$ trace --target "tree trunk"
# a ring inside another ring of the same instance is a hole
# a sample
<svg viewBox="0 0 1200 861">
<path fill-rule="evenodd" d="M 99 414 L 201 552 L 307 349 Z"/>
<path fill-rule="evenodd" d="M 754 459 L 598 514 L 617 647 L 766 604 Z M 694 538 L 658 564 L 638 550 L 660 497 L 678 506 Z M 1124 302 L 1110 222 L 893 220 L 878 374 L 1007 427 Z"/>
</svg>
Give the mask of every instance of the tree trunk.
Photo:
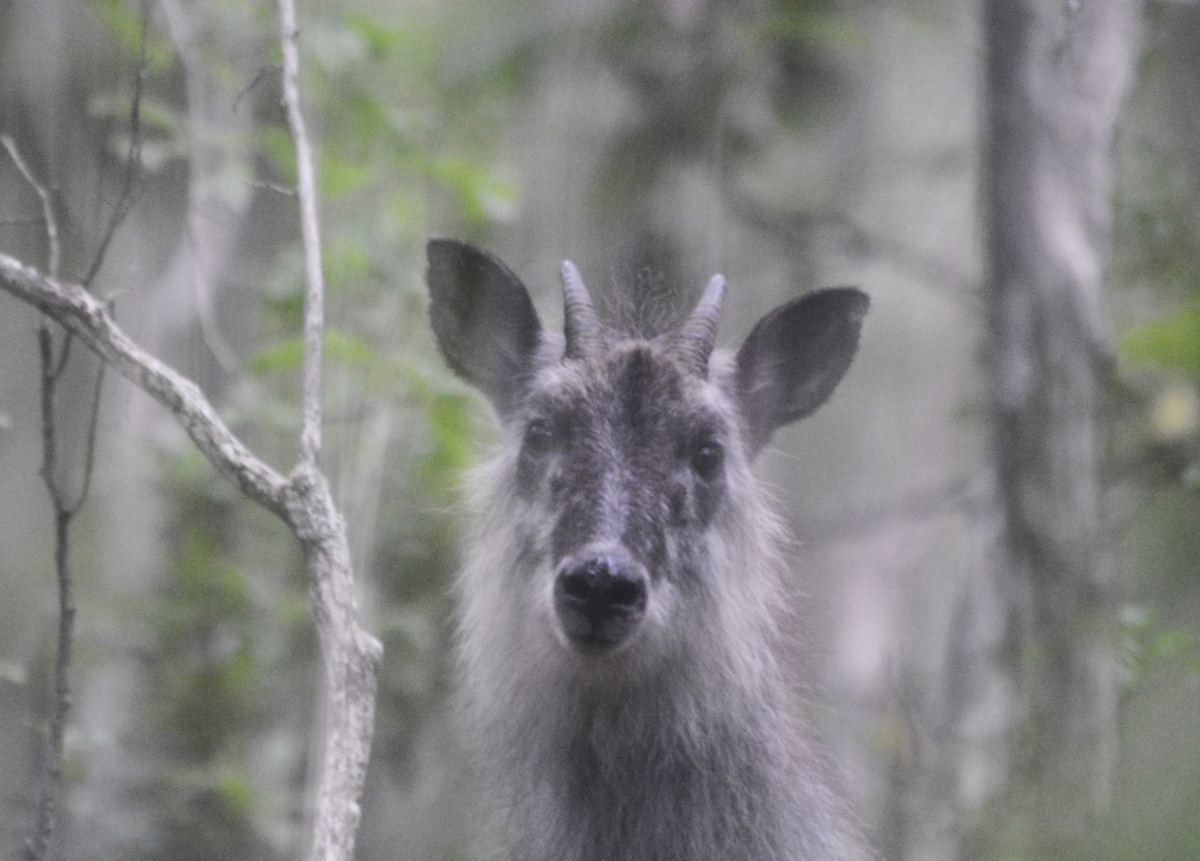
<svg viewBox="0 0 1200 861">
<path fill-rule="evenodd" d="M 1105 805 L 1116 740 L 1116 617 L 1115 562 L 1102 504 L 1103 410 L 1111 340 L 1104 288 L 1112 234 L 1115 128 L 1136 61 L 1141 7 L 1130 0 L 984 0 L 986 104 L 984 179 L 987 267 L 987 345 L 991 448 L 999 505 L 999 537 L 989 587 L 1004 621 L 991 621 L 990 671 L 1010 676 L 998 688 L 1017 693 L 1016 723 L 998 786 L 1029 801 L 1035 833 L 1052 842 L 1080 833 L 1091 813 Z"/>
</svg>

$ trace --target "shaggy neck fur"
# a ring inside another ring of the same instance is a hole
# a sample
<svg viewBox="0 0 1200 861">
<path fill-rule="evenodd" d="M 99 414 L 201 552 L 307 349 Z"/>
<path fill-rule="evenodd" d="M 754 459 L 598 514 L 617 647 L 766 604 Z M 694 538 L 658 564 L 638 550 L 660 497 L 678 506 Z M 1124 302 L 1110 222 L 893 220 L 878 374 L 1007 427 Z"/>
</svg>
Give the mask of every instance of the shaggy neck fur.
<svg viewBox="0 0 1200 861">
<path fill-rule="evenodd" d="M 511 524 L 518 505 L 500 479 L 510 465 L 498 460 L 475 483 L 484 487 L 482 529 L 460 580 L 463 709 L 486 777 L 487 793 L 510 840 L 509 857 L 515 861 L 811 861 L 860 857 L 841 802 L 825 781 L 827 770 L 788 712 L 787 688 L 777 660 L 779 527 L 755 494 L 746 496 L 709 543 L 709 569 L 739 572 L 736 578 L 711 575 L 708 624 L 680 625 L 685 634 L 643 662 L 635 649 L 597 661 L 570 654 L 550 636 L 549 608 L 525 595 L 534 612 L 504 612 L 536 578 L 538 537 L 514 532 Z"/>
</svg>

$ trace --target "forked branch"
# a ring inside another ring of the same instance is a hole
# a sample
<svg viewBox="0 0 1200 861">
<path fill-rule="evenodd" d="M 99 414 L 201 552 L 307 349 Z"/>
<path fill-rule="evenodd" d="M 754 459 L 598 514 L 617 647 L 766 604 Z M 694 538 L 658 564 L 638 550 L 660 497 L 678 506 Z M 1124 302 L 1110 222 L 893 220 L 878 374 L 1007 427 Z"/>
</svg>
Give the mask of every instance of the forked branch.
<svg viewBox="0 0 1200 861">
<path fill-rule="evenodd" d="M 57 648 L 44 757 L 41 770 L 40 792 L 33 821 L 23 849 L 24 861 L 43 861 L 57 825 L 57 813 L 63 776 L 64 743 L 71 704 L 70 673 L 73 657 L 75 608 L 70 535 L 71 524 L 87 497 L 93 471 L 101 389 L 105 365 L 101 363 L 92 395 L 86 432 L 84 461 L 80 485 L 73 497 L 65 490 L 59 470 L 57 391 L 70 355 L 71 335 L 65 338 L 56 357 L 52 333 L 44 316 L 38 331 L 40 364 L 42 439 L 43 460 L 41 474 L 53 507 L 55 526 L 55 547 L 54 558 L 59 604 Z M 39 197 L 48 245 L 48 267 L 52 277 L 57 275 L 60 258 L 59 232 L 50 193 L 25 162 L 12 138 L 0 135 L 0 141 L 15 165 Z"/>
<path fill-rule="evenodd" d="M 103 302 L 76 284 L 60 282 L 10 256 L 0 253 L 0 288 L 35 307 L 76 336 L 103 360 L 173 413 L 201 451 L 222 474 L 234 480 L 246 495 L 286 520 L 286 511 L 283 501 L 284 478 L 252 454 L 229 429 L 195 384 L 139 347 L 118 325 Z"/>
<path fill-rule="evenodd" d="M 246 496 L 279 516 L 300 540 L 307 566 L 309 591 L 327 674 L 323 735 L 324 751 L 316 776 L 317 787 L 309 857 L 315 861 L 348 861 L 352 857 L 372 736 L 377 669 L 383 652 L 380 643 L 360 627 L 346 529 L 318 464 L 321 443 L 320 379 L 323 291 L 312 157 L 299 108 L 295 13 L 291 0 L 279 0 L 281 39 L 284 57 L 284 100 L 295 145 L 306 277 L 304 338 L 305 342 L 303 417 L 299 464 L 287 479 L 257 457 L 229 429 L 196 385 L 142 349 L 119 328 L 108 307 L 79 284 L 64 282 L 0 253 L 0 288 L 34 306 L 78 338 L 107 363 L 171 411 L 200 450 L 219 472 L 235 482 Z"/>
<path fill-rule="evenodd" d="M 289 520 L 304 549 L 310 593 L 327 674 L 324 757 L 318 774 L 313 836 L 309 857 L 315 861 L 332 861 L 351 858 L 361 813 L 360 804 L 373 732 L 377 669 L 383 651 L 380 643 L 359 627 L 351 560 L 345 525 L 337 510 L 318 462 L 321 446 L 321 374 L 324 297 L 314 163 L 300 105 L 296 15 L 293 0 L 278 0 L 282 57 L 283 102 L 294 146 L 305 271 L 303 394 L 299 462 L 287 490 Z"/>
</svg>

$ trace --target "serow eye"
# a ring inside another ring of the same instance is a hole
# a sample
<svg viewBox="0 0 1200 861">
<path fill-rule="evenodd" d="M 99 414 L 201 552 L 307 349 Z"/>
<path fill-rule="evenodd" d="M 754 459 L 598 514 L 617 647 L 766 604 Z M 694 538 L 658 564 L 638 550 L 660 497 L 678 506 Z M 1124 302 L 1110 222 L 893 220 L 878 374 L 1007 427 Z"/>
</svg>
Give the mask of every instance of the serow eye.
<svg viewBox="0 0 1200 861">
<path fill-rule="evenodd" d="M 701 479 L 710 480 L 714 478 L 723 466 L 724 453 L 723 449 L 718 443 L 709 441 L 700 443 L 693 448 L 690 458 L 691 467 Z"/>
<path fill-rule="evenodd" d="M 523 443 L 525 450 L 531 455 L 540 455 L 549 452 L 554 442 L 554 432 L 549 422 L 539 419 L 535 419 L 526 427 Z"/>
</svg>

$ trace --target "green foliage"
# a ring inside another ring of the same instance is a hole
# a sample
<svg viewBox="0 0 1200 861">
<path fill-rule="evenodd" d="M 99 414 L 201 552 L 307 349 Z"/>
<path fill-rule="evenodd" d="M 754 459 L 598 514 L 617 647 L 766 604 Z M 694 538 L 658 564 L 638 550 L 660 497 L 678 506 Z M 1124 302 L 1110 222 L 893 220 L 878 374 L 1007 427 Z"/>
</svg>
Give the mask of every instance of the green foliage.
<svg viewBox="0 0 1200 861">
<path fill-rule="evenodd" d="M 471 448 L 467 434 L 469 428 L 470 402 L 463 393 L 433 393 L 426 408 L 431 442 L 430 448 L 418 459 L 417 474 L 422 490 L 434 497 L 447 497 L 456 489 L 459 477 L 469 460 Z"/>
<path fill-rule="evenodd" d="M 444 183 L 453 193 L 455 201 L 462 215 L 467 221 L 477 225 L 484 225 L 494 221 L 507 221 L 514 215 L 517 204 L 517 194 L 513 183 L 500 177 L 489 168 L 470 159 L 457 156 L 448 156 L 433 159 L 426 167 L 428 175 Z"/>
<path fill-rule="evenodd" d="M 248 781 L 246 776 L 233 769 L 227 768 L 217 775 L 215 782 L 216 794 L 228 809 L 232 812 L 247 815 L 252 813 L 255 805 L 255 791 Z"/>
<path fill-rule="evenodd" d="M 763 37 L 775 41 L 793 41 L 806 44 L 810 49 L 821 50 L 835 45 L 861 51 L 867 47 L 866 38 L 862 31 L 847 19 L 834 4 L 825 2 L 788 2 L 772 3 L 772 10 L 765 16 L 762 31 Z"/>
<path fill-rule="evenodd" d="M 371 627 L 384 643 L 371 773 L 375 782 L 409 791 L 432 779 L 418 768 L 415 754 L 427 730 L 444 722 L 450 672 L 448 583 L 457 558 L 457 524 L 449 513 L 470 449 L 471 415 L 480 403 L 451 378 L 433 352 L 424 311 L 423 244 L 431 224 L 448 233 L 469 231 L 478 237 L 516 212 L 520 196 L 498 156 L 497 117 L 513 93 L 513 82 L 478 78 L 470 88 L 449 80 L 449 59 L 467 39 L 459 25 L 463 6 L 406 9 L 403 20 L 335 5 L 301 9 L 302 88 L 316 152 L 326 287 L 325 374 L 326 466 L 353 537 L 361 531 L 371 542 L 353 546 L 357 576 L 374 597 L 366 607 Z M 299 672 L 297 654 L 277 651 L 288 633 L 312 628 L 300 593 L 278 593 L 266 616 L 260 603 L 263 571 L 250 580 L 248 612 L 263 642 L 243 641 L 205 681 L 232 716 L 213 733 L 211 757 L 187 765 L 190 785 L 204 789 L 207 828 L 228 825 L 246 844 L 264 847 L 279 806 L 247 763 L 245 748 L 262 728 L 241 697 L 253 690 L 278 704 L 280 694 L 262 691 L 264 683 Z M 293 199 L 272 191 L 262 202 L 278 208 L 287 231 L 287 243 L 253 279 L 262 301 L 261 339 L 228 394 L 237 421 L 259 430 L 255 446 L 284 461 L 293 455 L 301 360 L 302 277 Z M 295 179 L 293 144 L 272 101 L 274 82 L 264 81 L 254 142 L 263 185 L 289 187 Z M 236 544 L 217 518 L 203 517 L 204 529 L 217 530 L 211 549 L 231 569 L 245 573 L 249 547 Z M 372 828 L 387 832 L 393 824 L 371 825 L 377 798 L 369 785 L 358 857 L 395 857 L 395 846 L 371 846 Z M 246 852 L 220 851 L 196 818 L 179 817 L 170 834 L 195 832 L 215 857 L 246 857 Z M 186 709 L 179 708 L 168 721 L 186 726 Z M 456 831 L 446 851 L 466 845 Z M 227 576 L 217 564 L 205 577 Z"/>
<path fill-rule="evenodd" d="M 97 0 L 92 5 L 97 15 L 116 43 L 126 53 L 135 57 L 139 56 L 144 40 L 147 69 L 152 73 L 161 73 L 175 65 L 177 58 L 171 40 L 155 31 L 152 23 L 146 28 L 141 5 L 129 3 L 124 0 Z"/>
<path fill-rule="evenodd" d="M 233 560 L 242 528 L 238 515 L 244 506 L 193 452 L 177 460 L 167 495 L 171 505 L 166 532 L 170 546 L 163 587 L 142 613 L 150 637 L 143 651 L 143 662 L 152 697 L 152 732 L 140 741 L 144 749 L 156 750 L 163 759 L 161 770 L 146 788 L 144 800 L 153 821 L 151 844 L 162 850 L 152 856 L 191 859 L 222 857 L 270 857 L 278 786 L 271 786 L 255 758 L 279 716 L 272 709 L 274 685 L 294 656 L 312 653 L 294 638 L 303 630 L 285 616 L 288 601 L 270 601 L 263 572 L 253 572 Z"/>
<path fill-rule="evenodd" d="M 88 115 L 104 127 L 103 139 L 107 153 L 115 162 L 122 163 L 129 157 L 133 140 L 131 108 L 134 91 L 138 90 L 138 154 L 141 171 L 146 175 L 158 174 L 168 165 L 187 159 L 190 153 L 182 112 L 170 92 L 172 83 L 179 70 L 174 46 L 153 14 L 143 16 L 141 5 L 115 0 L 98 0 L 91 7 L 120 55 L 121 63 L 111 89 L 90 91 L 88 101 Z M 145 49 L 145 68 L 139 71 L 143 44 Z M 140 75 L 140 85 L 134 82 Z"/>
<path fill-rule="evenodd" d="M 1142 686 L 1150 674 L 1171 663 L 1179 667 L 1195 681 L 1200 681 L 1200 640 L 1195 631 L 1163 626 L 1153 608 L 1129 604 L 1122 612 L 1122 623 L 1118 654 L 1127 692 L 1132 693 Z"/>
<path fill-rule="evenodd" d="M 294 151 L 291 138 L 285 125 L 269 125 L 260 128 L 257 135 L 257 143 L 262 153 L 273 165 L 276 171 L 287 184 L 289 188 L 295 185 L 295 170 Z"/>
<path fill-rule="evenodd" d="M 1198 214 L 1194 211 L 1187 182 L 1181 179 L 1177 156 L 1146 146 L 1138 154 L 1140 160 L 1125 171 L 1136 175 L 1124 179 L 1126 186 L 1117 194 L 1115 249 L 1119 282 L 1150 282 L 1161 295 L 1175 296 L 1200 293 L 1200 270 L 1197 265 L 1200 238 L 1197 233 Z"/>
<path fill-rule="evenodd" d="M 319 181 L 318 192 L 321 198 L 326 199 L 348 196 L 365 188 L 371 181 L 374 173 L 371 165 L 327 150 L 323 150 L 318 154 L 317 174 Z"/>
<path fill-rule="evenodd" d="M 167 101 L 152 94 L 142 93 L 139 102 L 140 159 L 142 168 L 147 173 L 156 173 L 172 162 L 187 158 L 189 151 L 182 119 L 177 109 Z M 133 132 L 129 129 L 130 96 L 128 92 L 116 91 L 109 94 L 95 96 L 89 104 L 89 112 L 93 117 L 110 121 L 115 129 L 108 142 L 109 156 L 124 161 L 129 155 Z"/>
<path fill-rule="evenodd" d="M 1179 487 L 1193 492 L 1200 489 L 1200 235 L 1200 222 L 1191 191 L 1196 180 L 1175 152 L 1152 136 L 1147 136 L 1128 165 L 1117 200 L 1114 246 L 1114 283 L 1128 285 L 1172 309 L 1156 319 L 1135 323 L 1119 334 L 1118 347 L 1125 413 L 1119 413 L 1114 445 L 1123 460 L 1139 464 L 1138 479 L 1156 486 Z M 1149 79 L 1163 72 L 1151 63 L 1146 73 Z"/>
<path fill-rule="evenodd" d="M 505 85 L 495 77 L 478 79 L 470 96 L 446 86 L 443 66 L 461 39 L 462 21 L 446 22 L 413 14 L 401 23 L 386 22 L 357 12 L 346 18 L 313 19 L 305 25 L 302 46 L 307 61 L 305 87 L 326 131 L 319 140 L 317 171 L 320 195 L 326 200 L 353 204 L 337 222 L 345 227 L 359 218 L 372 218 L 381 209 L 392 214 L 423 208 L 429 187 L 445 189 L 461 218 L 480 226 L 496 220 L 511 218 L 516 204 L 514 187 L 490 161 L 495 138 L 480 133 L 479 108 L 490 109 Z M 294 169 L 290 138 L 280 123 L 262 128 L 259 138 L 262 149 L 285 182 L 291 183 Z M 399 88 L 387 82 L 403 82 Z"/>
<path fill-rule="evenodd" d="M 326 328 L 322 342 L 324 357 L 328 361 L 345 363 L 369 368 L 379 363 L 381 358 L 375 347 L 366 341 L 338 329 Z M 304 342 L 302 336 L 298 335 L 261 350 L 250 359 L 247 366 L 250 371 L 260 373 L 276 371 L 295 372 L 302 367 Z"/>
<path fill-rule="evenodd" d="M 1122 335 L 1119 348 L 1121 357 L 1127 361 L 1148 363 L 1161 367 L 1188 372 L 1200 379 L 1200 303 L 1181 308 L 1162 320 L 1139 324 L 1128 329 Z"/>
</svg>

